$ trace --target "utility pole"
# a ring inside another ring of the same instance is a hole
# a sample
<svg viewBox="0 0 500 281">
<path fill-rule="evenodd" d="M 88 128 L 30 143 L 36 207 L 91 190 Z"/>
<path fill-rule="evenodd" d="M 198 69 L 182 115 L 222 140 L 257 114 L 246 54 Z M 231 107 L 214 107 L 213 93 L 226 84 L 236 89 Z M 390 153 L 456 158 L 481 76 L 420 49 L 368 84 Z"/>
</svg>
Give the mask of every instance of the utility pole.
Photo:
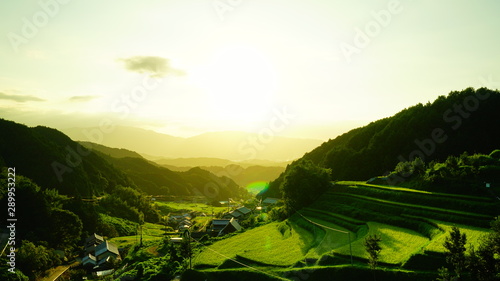
<svg viewBox="0 0 500 281">
<path fill-rule="evenodd" d="M 348 230 L 348 237 L 350 250 L 351 266 L 353 266 L 353 262 L 352 251 L 352 246 L 350 237 L 350 233 Z"/>
<path fill-rule="evenodd" d="M 142 249 L 143 243 L 142 228 L 142 224 L 140 227 L 140 246 Z"/>
<path fill-rule="evenodd" d="M 187 228 L 184 233 L 184 235 L 187 240 L 188 246 L 189 264 L 189 269 L 192 269 L 192 264 L 191 241 L 191 235 L 189 230 Z"/>
</svg>

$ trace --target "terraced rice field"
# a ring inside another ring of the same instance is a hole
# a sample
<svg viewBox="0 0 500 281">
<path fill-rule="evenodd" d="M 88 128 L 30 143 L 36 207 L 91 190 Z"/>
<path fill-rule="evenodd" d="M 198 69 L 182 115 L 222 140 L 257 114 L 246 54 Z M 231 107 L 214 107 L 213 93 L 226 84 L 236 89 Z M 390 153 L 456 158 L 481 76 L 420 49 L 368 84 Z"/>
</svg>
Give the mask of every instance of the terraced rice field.
<svg viewBox="0 0 500 281">
<path fill-rule="evenodd" d="M 271 223 L 264 226 L 258 227 L 227 239 L 222 240 L 206 247 L 204 251 L 194 258 L 194 265 L 208 265 L 217 266 L 221 264 L 229 258 L 234 259 L 238 256 L 254 261 L 265 264 L 280 266 L 284 266 L 292 264 L 303 258 L 305 251 L 307 238 L 299 234 L 296 230 L 285 223 Z"/>
</svg>

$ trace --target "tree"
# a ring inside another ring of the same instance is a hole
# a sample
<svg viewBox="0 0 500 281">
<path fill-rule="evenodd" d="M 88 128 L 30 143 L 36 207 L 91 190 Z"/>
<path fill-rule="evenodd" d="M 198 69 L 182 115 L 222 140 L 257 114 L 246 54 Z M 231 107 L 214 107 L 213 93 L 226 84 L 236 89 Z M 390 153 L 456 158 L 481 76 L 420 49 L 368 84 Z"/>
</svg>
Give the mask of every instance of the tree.
<svg viewBox="0 0 500 281">
<path fill-rule="evenodd" d="M 42 245 L 37 246 L 31 242 L 26 240 L 22 240 L 22 246 L 18 250 L 17 256 L 17 260 L 16 264 L 19 264 L 19 268 L 26 274 L 32 276 L 37 277 L 45 270 L 55 265 L 57 265 L 61 262 L 58 256 L 54 252 L 53 250 L 49 249 Z"/>
<path fill-rule="evenodd" d="M 470 253 L 467 257 L 467 266 L 474 280 L 483 281 L 494 280 L 498 280 L 497 276 L 500 271 L 500 262 L 498 258 L 500 253 L 500 217 L 497 217 L 491 224 L 492 232 L 482 239 L 481 243 L 477 251 L 472 247 Z"/>
<path fill-rule="evenodd" d="M 307 160 L 303 160 L 291 166 L 286 172 L 284 180 L 281 185 L 280 188 L 285 203 L 285 207 L 288 215 L 292 214 L 297 210 L 311 203 L 324 193 L 329 186 L 330 188 L 330 170 L 319 167 Z"/>
<path fill-rule="evenodd" d="M 378 262 L 380 252 L 382 249 L 380 245 L 381 240 L 382 240 L 380 235 L 375 234 L 373 235 L 369 235 L 365 238 L 364 245 L 367 252 L 369 256 L 368 261 L 369 266 L 373 271 L 376 267 Z"/>
<path fill-rule="evenodd" d="M 53 209 L 51 212 L 52 229 L 53 239 L 54 239 L 53 244 L 61 248 L 65 248 L 70 251 L 74 245 L 76 245 L 81 235 L 83 227 L 82 223 L 79 217 L 70 211 L 61 209 Z"/>
<path fill-rule="evenodd" d="M 458 227 L 454 226 L 450 232 L 449 236 L 448 236 L 443 244 L 447 251 L 447 255 L 446 259 L 447 263 L 451 265 L 454 269 L 456 276 L 460 279 L 461 274 L 465 268 L 466 262 L 466 257 L 465 255 L 467 238 L 465 233 L 461 233 Z"/>
</svg>

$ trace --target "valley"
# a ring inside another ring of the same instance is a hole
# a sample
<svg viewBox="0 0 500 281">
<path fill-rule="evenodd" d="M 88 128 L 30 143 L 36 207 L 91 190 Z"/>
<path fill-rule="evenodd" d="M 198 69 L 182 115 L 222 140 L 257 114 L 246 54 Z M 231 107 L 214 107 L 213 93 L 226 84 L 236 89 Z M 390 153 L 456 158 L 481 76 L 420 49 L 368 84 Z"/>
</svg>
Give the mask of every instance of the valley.
<svg viewBox="0 0 500 281">
<path fill-rule="evenodd" d="M 429 102 L 405 109 L 391 117 L 376 121 L 327 141 L 307 152 L 301 145 L 286 157 L 244 160 L 213 155 L 170 155 L 166 157 L 132 150 L 125 144 L 120 148 L 69 137 L 57 129 L 41 126 L 31 127 L 0 118 L 0 130 L 10 132 L 0 136 L 0 185 L 15 186 L 16 226 L 16 247 L 8 250 L 15 255 L 17 267 L 12 275 L 7 269 L 8 256 L 1 256 L 5 280 L 41 280 L 61 265 L 66 270 L 59 280 L 214 280 L 371 280 L 433 280 L 447 274 L 461 274 L 461 280 L 474 280 L 478 276 L 498 274 L 498 243 L 500 235 L 500 156 L 498 131 L 490 128 L 500 121 L 495 111 L 500 104 L 500 92 L 491 90 L 469 88 Z M 489 96 L 490 103 L 482 105 L 456 130 L 447 130 L 447 143 L 437 143 L 422 158 L 421 142 L 436 126 L 447 127 L 439 112 L 472 95 Z M 2 188 L 0 200 L 6 207 L 14 196 Z M 2 248 L 7 249 L 8 227 L 3 225 Z M 368 252 L 370 240 L 379 248 L 375 254 Z M 461 258 L 461 264 L 449 261 L 452 253 Z M 89 237 L 98 237 L 95 244 L 88 244 Z M 282 152 L 291 148 L 278 142 Z M 409 124 L 419 130 L 405 131 Z M 151 141 L 149 149 L 155 149 L 155 143 Z M 15 179 L 9 173 L 15 167 Z M 463 243 L 454 248 L 451 243 Z M 414 155 L 407 159 L 400 155 Z"/>
</svg>

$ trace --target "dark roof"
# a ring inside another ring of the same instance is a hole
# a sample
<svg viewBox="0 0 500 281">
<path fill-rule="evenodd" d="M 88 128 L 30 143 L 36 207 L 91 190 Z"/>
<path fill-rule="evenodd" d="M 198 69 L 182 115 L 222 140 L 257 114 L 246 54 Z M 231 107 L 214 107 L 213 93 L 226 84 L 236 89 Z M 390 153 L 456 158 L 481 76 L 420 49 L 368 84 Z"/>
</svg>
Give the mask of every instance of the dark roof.
<svg viewBox="0 0 500 281">
<path fill-rule="evenodd" d="M 218 220 L 213 220 L 212 223 L 212 225 L 217 225 L 221 226 L 221 225 L 223 226 L 227 225 L 230 221 L 229 219 L 216 219 Z"/>
<path fill-rule="evenodd" d="M 100 242 L 104 241 L 104 238 L 101 236 L 95 233 L 93 234 L 86 239 L 86 244 L 88 244 L 95 241 L 100 241 Z"/>
<path fill-rule="evenodd" d="M 107 241 L 106 241 L 102 243 L 95 248 L 95 255 L 98 256 L 108 251 L 117 255 L 119 255 L 119 253 L 118 249 L 115 244 L 110 243 Z"/>
<path fill-rule="evenodd" d="M 243 214 L 244 215 L 245 215 L 251 212 L 251 210 L 245 207 L 241 207 L 235 210 Z"/>
<path fill-rule="evenodd" d="M 82 264 L 90 263 L 95 264 L 96 262 L 96 257 L 91 254 L 90 254 L 86 255 L 86 256 L 82 258 Z"/>
<path fill-rule="evenodd" d="M 265 199 L 262 203 L 267 204 L 276 204 L 280 199 L 275 198 L 271 198 L 269 197 Z"/>
<path fill-rule="evenodd" d="M 238 231 L 242 229 L 242 228 L 237 221 L 233 218 L 231 218 L 231 219 L 227 225 L 220 231 L 223 232 L 229 228 L 233 227 L 235 231 Z"/>
</svg>

